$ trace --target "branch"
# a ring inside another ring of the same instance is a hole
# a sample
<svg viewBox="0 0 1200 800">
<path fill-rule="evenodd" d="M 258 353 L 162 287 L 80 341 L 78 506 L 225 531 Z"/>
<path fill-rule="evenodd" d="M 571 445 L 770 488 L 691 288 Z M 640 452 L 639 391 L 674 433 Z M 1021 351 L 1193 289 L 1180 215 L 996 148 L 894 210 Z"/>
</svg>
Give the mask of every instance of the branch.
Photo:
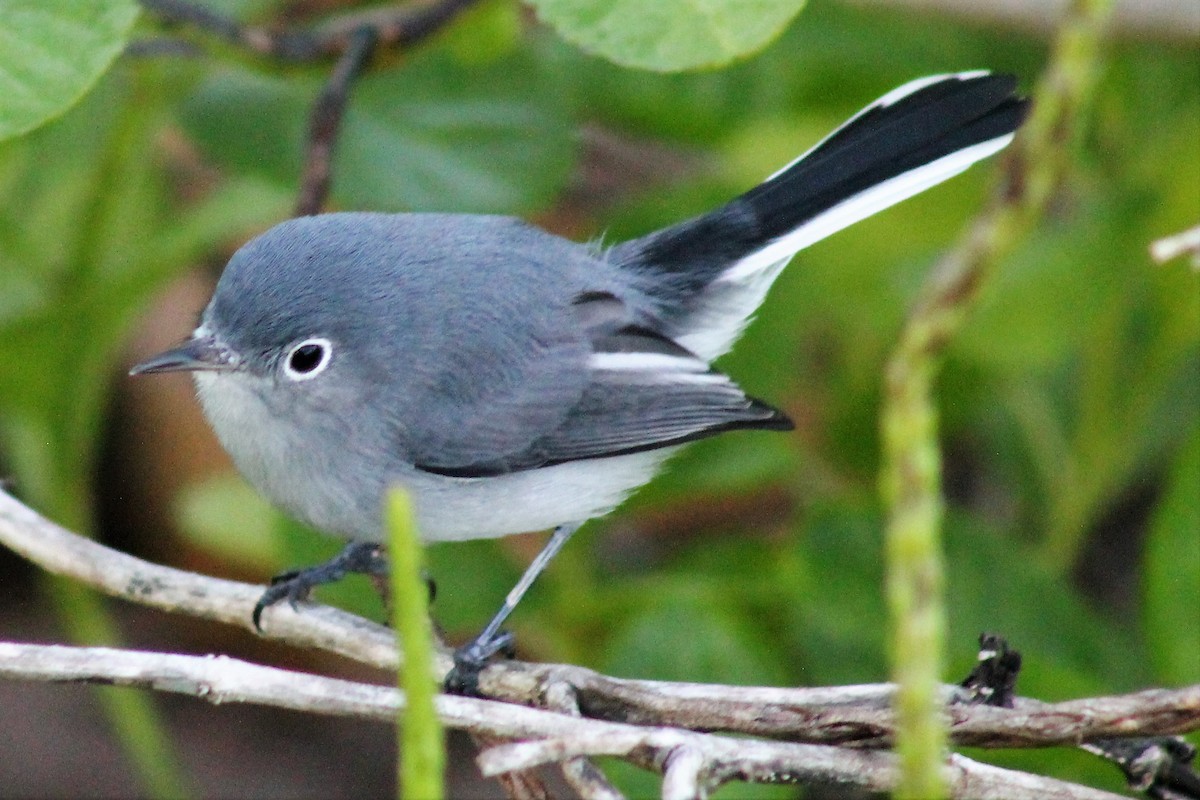
<svg viewBox="0 0 1200 800">
<path fill-rule="evenodd" d="M 193 26 L 258 55 L 288 62 L 317 62 L 337 58 L 336 66 L 311 111 L 298 199 L 294 210 L 297 217 L 321 212 L 329 192 L 333 155 L 341 123 L 354 81 L 361 75 L 374 53 L 384 49 L 410 47 L 434 34 L 478 0 L 428 0 L 393 8 L 377 8 L 345 15 L 312 28 L 279 30 L 248 26 L 188 0 L 140 0 L 143 6 L 168 24 Z M 162 41 L 131 47 L 131 51 L 143 55 L 177 53 L 185 50 L 171 50 L 172 44 Z"/>
<path fill-rule="evenodd" d="M 660 726 L 719 731 L 813 743 L 873 747 L 889 747 L 894 731 L 891 684 L 803 688 L 750 687 L 620 679 L 577 666 L 506 661 L 491 665 L 480 675 L 482 693 L 511 705 L 546 706 L 596 720 L 612 720 L 639 726 Z M 0 543 L 50 572 L 74 579 L 104 593 L 150 607 L 234 625 L 255 633 L 249 616 L 264 587 L 204 576 L 143 561 L 64 530 L 0 490 Z M 1131 694 L 1053 703 L 1017 697 L 1013 709 L 968 704 L 965 689 L 944 685 L 941 692 L 952 740 L 958 745 L 990 747 L 1038 747 L 1080 743 L 1104 738 L 1168 735 L 1200 730 L 1200 684 L 1177 689 L 1152 689 Z M 295 609 L 285 603 L 270 607 L 263 615 L 264 637 L 299 647 L 326 650 L 374 667 L 391 670 L 402 664 L 391 630 L 351 614 L 317 603 L 301 602 Z M 447 651 L 436 655 L 435 674 L 443 678 L 453 664 Z"/>
<path fill-rule="evenodd" d="M 333 152 L 353 82 L 365 68 L 376 48 L 378 41 L 378 31 L 368 26 L 363 26 L 354 32 L 346 49 L 310 112 L 309 131 L 300 191 L 295 210 L 295 216 L 313 215 L 320 212 L 329 193 Z"/>
<path fill-rule="evenodd" d="M 0 543 L 50 572 L 67 577 L 111 596 L 172 613 L 180 613 L 240 627 L 254 633 L 250 615 L 264 587 L 209 577 L 146 562 L 102 545 L 59 527 L 0 490 Z M 397 669 L 402 663 L 390 629 L 328 606 L 302 604 L 302 613 L 283 603 L 271 607 L 264 615 L 269 622 L 266 638 L 277 639 L 296 646 L 333 652 L 365 664 L 389 670 Z M 449 657 L 439 660 L 438 670 L 449 670 Z"/>
<path fill-rule="evenodd" d="M 733 738 L 666 727 L 653 728 L 589 719 L 488 700 L 442 695 L 437 698 L 437 712 L 447 726 L 495 738 L 533 740 L 494 746 L 477 758 L 483 775 L 493 776 L 557 761 L 597 755 L 617 756 L 665 773 L 663 798 L 702 797 L 711 788 L 731 780 L 779 783 L 834 783 L 878 791 L 889 791 L 896 779 L 895 758 L 887 752 L 842 749 L 831 746 Z M 97 682 L 185 694 L 216 704 L 245 703 L 391 723 L 405 702 L 398 689 L 284 670 L 221 656 L 201 656 L 0 642 L 0 677 L 30 680 Z M 1118 795 L 986 765 L 955 755 L 947 762 L 946 777 L 955 798 L 1023 800 L 1114 800 Z"/>
<path fill-rule="evenodd" d="M 397 7 L 369 9 L 344 15 L 312 27 L 280 30 L 244 24 L 189 0 L 140 0 L 142 6 L 167 23 L 195 27 L 253 54 L 286 62 L 315 62 L 332 60 L 351 49 L 356 35 L 365 27 L 373 31 L 380 49 L 401 49 L 417 44 L 437 32 L 479 0 L 426 0 Z"/>
<path fill-rule="evenodd" d="M 481 689 L 505 701 L 439 696 L 437 711 L 447 726 L 465 729 L 486 743 L 479 760 L 486 774 L 510 776 L 506 786 L 512 797 L 542 798 L 545 790 L 530 774 L 514 774 L 549 761 L 562 761 L 566 780 L 586 799 L 617 800 L 620 795 L 586 757 L 612 754 L 666 774 L 664 792 L 673 797 L 695 797 L 730 780 L 832 782 L 884 791 L 894 785 L 895 757 L 868 749 L 890 746 L 894 730 L 891 685 L 802 688 L 739 687 L 616 679 L 574 666 L 529 664 L 512 661 L 490 666 L 481 677 Z M 395 689 L 287 671 L 225 658 L 0 643 L 0 677 L 40 680 L 100 681 L 188 694 L 215 702 L 258 703 L 317 713 L 391 722 L 403 699 Z M 250 615 L 262 587 L 206 577 L 144 562 L 68 532 L 0 491 L 0 541 L 48 570 L 143 605 L 251 628 Z M 1112 754 L 1111 739 L 1171 734 L 1200 729 L 1200 685 L 1051 704 L 1016 697 L 1014 710 L 969 704 L 973 694 L 957 686 L 941 687 L 953 742 L 989 747 L 1097 743 L 1095 749 Z M 378 667 L 393 669 L 401 662 L 388 629 L 328 607 L 303 602 L 296 611 L 285 604 L 270 608 L 264 618 L 267 636 L 299 646 L 323 649 Z M 954 797 L 1092 799 L 1113 795 L 951 756 L 943 771 Z M 451 663 L 444 651 L 436 656 L 437 673 L 444 676 Z M 763 737 L 768 740 L 738 739 L 701 731 L 716 731 Z"/>
<path fill-rule="evenodd" d="M 1162 264 L 1186 254 L 1190 255 L 1191 265 L 1194 270 L 1200 270 L 1200 224 L 1177 234 L 1156 240 L 1150 246 L 1151 257 L 1158 263 Z"/>
</svg>

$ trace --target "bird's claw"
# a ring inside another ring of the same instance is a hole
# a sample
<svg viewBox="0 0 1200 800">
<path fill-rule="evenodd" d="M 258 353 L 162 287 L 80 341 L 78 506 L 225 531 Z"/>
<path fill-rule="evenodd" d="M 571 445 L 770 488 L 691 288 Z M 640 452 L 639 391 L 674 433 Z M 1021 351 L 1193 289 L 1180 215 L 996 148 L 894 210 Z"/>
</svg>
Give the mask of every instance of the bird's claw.
<svg viewBox="0 0 1200 800">
<path fill-rule="evenodd" d="M 453 656 L 454 665 L 444 681 L 445 692 L 465 696 L 479 696 L 479 675 L 492 657 L 498 653 L 509 659 L 515 655 L 515 638 L 511 632 L 501 631 L 487 639 L 481 637 L 456 650 Z"/>
<path fill-rule="evenodd" d="M 380 545 L 367 542 L 353 542 L 331 560 L 312 567 L 280 573 L 272 578 L 268 587 L 256 603 L 252 613 L 252 621 L 256 630 L 262 634 L 261 617 L 267 608 L 285 599 L 295 609 L 298 603 L 307 599 L 315 587 L 337 581 L 352 572 L 376 576 L 387 574 L 387 562 Z"/>
</svg>

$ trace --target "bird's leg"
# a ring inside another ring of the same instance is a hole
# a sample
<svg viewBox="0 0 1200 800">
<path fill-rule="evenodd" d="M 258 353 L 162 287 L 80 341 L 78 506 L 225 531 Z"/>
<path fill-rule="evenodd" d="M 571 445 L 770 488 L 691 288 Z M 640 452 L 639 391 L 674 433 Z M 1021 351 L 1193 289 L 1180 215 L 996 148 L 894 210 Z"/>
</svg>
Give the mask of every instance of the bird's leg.
<svg viewBox="0 0 1200 800">
<path fill-rule="evenodd" d="M 261 615 L 266 608 L 285 599 L 294 606 L 299 601 L 307 598 L 312 589 L 317 586 L 338 581 L 350 573 L 359 573 L 371 576 L 387 576 L 388 564 L 380 543 L 356 541 L 348 544 L 338 555 L 326 562 L 312 567 L 286 572 L 273 577 L 270 585 L 257 602 L 251 615 L 255 628 L 261 632 Z"/>
<path fill-rule="evenodd" d="M 478 676 L 489 658 L 498 652 L 504 651 L 510 654 L 514 641 L 513 634 L 499 630 L 534 581 L 582 523 L 569 523 L 556 528 L 546 544 L 526 570 L 518 582 L 506 597 L 504 603 L 478 636 L 471 642 L 454 652 L 454 666 L 445 679 L 445 690 L 455 694 L 472 695 L 478 694 Z"/>
</svg>

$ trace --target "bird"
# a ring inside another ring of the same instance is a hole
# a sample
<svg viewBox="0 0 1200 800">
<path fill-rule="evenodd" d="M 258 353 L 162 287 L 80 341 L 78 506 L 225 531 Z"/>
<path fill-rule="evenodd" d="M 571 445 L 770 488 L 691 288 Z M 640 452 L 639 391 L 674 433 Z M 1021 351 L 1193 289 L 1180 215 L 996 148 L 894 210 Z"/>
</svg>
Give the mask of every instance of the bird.
<svg viewBox="0 0 1200 800">
<path fill-rule="evenodd" d="M 609 512 L 658 472 L 670 455 L 690 441 L 740 429 L 790 430 L 792 423 L 782 411 L 748 394 L 711 363 L 731 348 L 795 252 L 947 179 L 1007 146 L 1029 110 L 1013 75 L 971 71 L 922 77 L 886 93 L 766 180 L 711 212 L 613 246 L 568 241 L 514 217 L 476 214 L 336 212 L 288 219 L 248 242 L 230 258 L 192 335 L 181 345 L 134 366 L 132 374 L 191 371 L 201 408 L 244 478 L 281 509 L 313 527 L 350 542 L 331 562 L 277 576 L 253 612 L 256 627 L 265 609 L 281 600 L 302 600 L 313 587 L 352 572 L 383 573 L 382 497 L 398 485 L 411 495 L 419 535 L 426 541 L 455 541 L 553 529 L 549 540 L 480 635 L 458 650 L 446 686 L 463 694 L 477 690 L 478 673 L 498 651 L 511 651 L 512 637 L 501 628 L 530 585 L 580 525 Z"/>
</svg>

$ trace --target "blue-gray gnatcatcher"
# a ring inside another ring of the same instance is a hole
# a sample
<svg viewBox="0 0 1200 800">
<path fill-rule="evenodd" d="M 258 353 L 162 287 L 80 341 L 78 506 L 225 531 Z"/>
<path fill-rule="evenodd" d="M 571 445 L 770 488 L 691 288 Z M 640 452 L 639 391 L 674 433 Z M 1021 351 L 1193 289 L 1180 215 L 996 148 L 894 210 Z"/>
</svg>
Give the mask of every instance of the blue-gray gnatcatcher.
<svg viewBox="0 0 1200 800">
<path fill-rule="evenodd" d="M 763 183 L 715 211 L 613 247 L 572 243 L 510 218 L 474 215 L 337 213 L 288 220 L 248 243 L 233 256 L 189 341 L 133 368 L 134 373 L 193 370 L 201 405 L 220 440 L 248 481 L 285 510 L 319 529 L 353 540 L 330 564 L 290 574 L 267 590 L 255 613 L 283 598 L 297 599 L 318 583 L 380 567 L 381 497 L 395 483 L 411 492 L 420 533 L 427 540 L 460 540 L 555 528 L 555 533 L 479 638 L 458 652 L 457 681 L 465 688 L 486 660 L 510 641 L 499 628 L 537 574 L 582 522 L 608 512 L 651 476 L 677 447 L 692 440 L 739 428 L 788 429 L 783 413 L 747 395 L 709 362 L 729 349 L 793 253 L 950 177 L 1008 145 L 1028 109 L 1011 76 L 973 72 L 921 78 L 886 94 Z"/>
</svg>

